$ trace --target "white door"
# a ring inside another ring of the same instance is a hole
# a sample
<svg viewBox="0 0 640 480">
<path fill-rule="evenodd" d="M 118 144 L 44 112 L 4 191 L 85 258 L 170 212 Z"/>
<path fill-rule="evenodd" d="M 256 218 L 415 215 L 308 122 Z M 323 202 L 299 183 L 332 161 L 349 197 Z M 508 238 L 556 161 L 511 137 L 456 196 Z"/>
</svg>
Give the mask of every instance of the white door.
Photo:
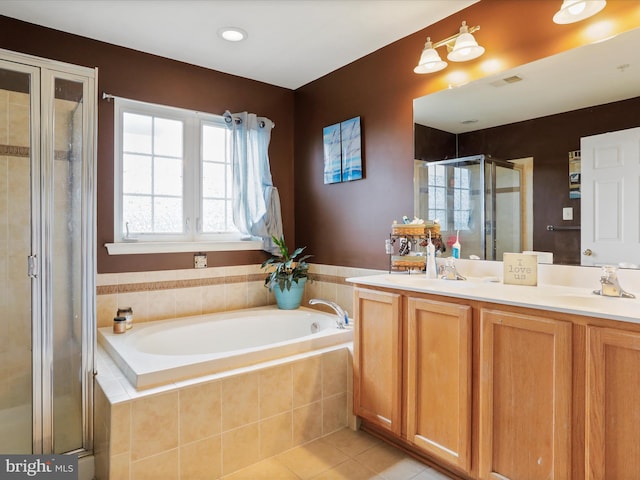
<svg viewBox="0 0 640 480">
<path fill-rule="evenodd" d="M 616 265 L 621 262 L 640 264 L 640 127 L 581 138 L 581 188 L 582 192 L 581 219 L 581 265 L 600 265 L 607 264 Z"/>
</svg>

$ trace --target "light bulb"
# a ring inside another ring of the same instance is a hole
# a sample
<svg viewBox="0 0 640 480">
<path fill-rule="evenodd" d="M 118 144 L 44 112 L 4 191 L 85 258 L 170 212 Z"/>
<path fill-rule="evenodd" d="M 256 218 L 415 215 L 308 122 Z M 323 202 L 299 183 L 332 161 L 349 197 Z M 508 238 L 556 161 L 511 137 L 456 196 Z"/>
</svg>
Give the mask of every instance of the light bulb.
<svg viewBox="0 0 640 480">
<path fill-rule="evenodd" d="M 581 1 L 570 6 L 568 9 L 571 14 L 575 16 L 580 14 L 584 11 L 586 7 L 585 2 Z"/>
<path fill-rule="evenodd" d="M 568 24 L 580 21 L 590 17 L 601 11 L 606 5 L 606 0 L 564 0 L 559 11 L 553 16 L 553 21 L 558 24 Z"/>
</svg>

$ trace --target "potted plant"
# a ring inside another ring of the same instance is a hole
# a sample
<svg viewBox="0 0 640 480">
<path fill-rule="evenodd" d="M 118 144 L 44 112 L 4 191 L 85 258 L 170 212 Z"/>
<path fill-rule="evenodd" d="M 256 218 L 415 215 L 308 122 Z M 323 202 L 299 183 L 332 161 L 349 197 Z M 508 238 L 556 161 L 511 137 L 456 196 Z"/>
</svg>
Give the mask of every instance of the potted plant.
<svg viewBox="0 0 640 480">
<path fill-rule="evenodd" d="M 278 247 L 279 255 L 275 255 L 263 262 L 262 266 L 267 272 L 264 285 L 274 292 L 277 304 L 280 309 L 295 309 L 299 307 L 303 296 L 305 283 L 308 277 L 308 270 L 309 266 L 305 260 L 311 256 L 309 254 L 298 258 L 306 247 L 297 248 L 292 254 L 290 254 L 283 237 L 278 238 L 272 237 L 274 244 Z"/>
</svg>

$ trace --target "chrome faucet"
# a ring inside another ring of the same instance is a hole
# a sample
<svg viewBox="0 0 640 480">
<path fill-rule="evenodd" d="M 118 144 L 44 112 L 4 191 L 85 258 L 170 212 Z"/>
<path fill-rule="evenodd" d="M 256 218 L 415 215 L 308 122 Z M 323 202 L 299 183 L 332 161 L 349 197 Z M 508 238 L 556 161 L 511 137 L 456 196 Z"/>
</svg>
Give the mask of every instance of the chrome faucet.
<svg viewBox="0 0 640 480">
<path fill-rule="evenodd" d="M 334 310 L 337 316 L 336 323 L 338 328 L 343 329 L 348 325 L 348 316 L 347 312 L 340 307 L 337 303 L 320 299 L 313 298 L 309 302 L 310 305 L 318 304 L 322 304 L 328 306 Z"/>
<path fill-rule="evenodd" d="M 609 266 L 604 266 L 602 269 L 602 273 L 600 278 L 601 290 L 594 290 L 594 294 L 613 297 L 634 298 L 636 296 L 623 290 L 619 283 L 617 275 L 617 267 Z"/>
<path fill-rule="evenodd" d="M 450 257 L 446 259 L 446 264 L 442 266 L 440 271 L 441 275 L 441 279 L 450 280 L 466 280 L 466 278 L 458 273 L 456 266 L 454 257 Z"/>
</svg>

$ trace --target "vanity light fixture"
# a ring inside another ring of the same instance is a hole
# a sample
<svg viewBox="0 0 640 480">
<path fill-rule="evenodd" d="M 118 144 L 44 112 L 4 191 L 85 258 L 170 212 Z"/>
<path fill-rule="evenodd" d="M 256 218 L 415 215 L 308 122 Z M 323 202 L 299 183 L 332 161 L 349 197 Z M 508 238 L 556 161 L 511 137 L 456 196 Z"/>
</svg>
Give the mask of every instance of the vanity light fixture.
<svg viewBox="0 0 640 480">
<path fill-rule="evenodd" d="M 574 23 L 590 17 L 601 11 L 606 5 L 606 0 L 564 0 L 559 11 L 553 16 L 553 21 L 557 24 L 565 24 Z"/>
<path fill-rule="evenodd" d="M 463 22 L 458 35 L 455 41 L 453 48 L 449 53 L 447 57 L 450 61 L 461 62 L 468 61 L 480 57 L 485 51 L 484 47 L 479 46 L 477 42 L 469 30 L 464 20 Z"/>
<path fill-rule="evenodd" d="M 418 64 L 414 69 L 414 72 L 419 74 L 432 73 L 442 70 L 448 66 L 447 62 L 443 61 L 435 49 L 429 37 L 428 36 Z"/>
<path fill-rule="evenodd" d="M 483 47 L 479 46 L 472 34 L 480 29 L 480 26 L 468 27 L 464 20 L 459 33 L 433 44 L 428 36 L 418 64 L 414 69 L 414 72 L 419 74 L 432 73 L 442 70 L 448 66 L 447 62 L 443 61 L 436 50 L 436 48 L 443 46 L 447 47 L 448 54 L 447 59 L 454 62 L 462 62 L 472 60 L 482 55 L 485 50 Z"/>
</svg>

